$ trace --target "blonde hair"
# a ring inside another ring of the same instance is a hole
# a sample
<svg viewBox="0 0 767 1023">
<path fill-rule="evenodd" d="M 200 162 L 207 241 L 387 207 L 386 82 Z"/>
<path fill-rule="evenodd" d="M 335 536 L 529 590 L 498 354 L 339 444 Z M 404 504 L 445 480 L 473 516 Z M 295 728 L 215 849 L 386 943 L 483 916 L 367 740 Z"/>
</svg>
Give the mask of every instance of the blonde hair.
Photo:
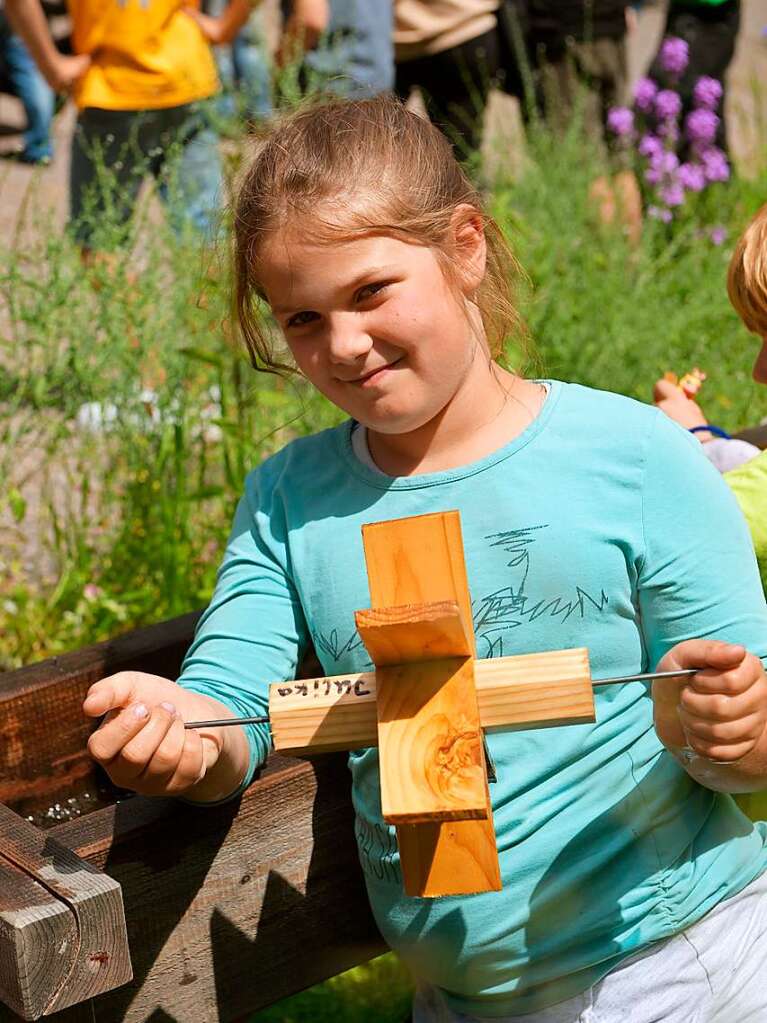
<svg viewBox="0 0 767 1023">
<path fill-rule="evenodd" d="M 765 203 L 753 218 L 739 240 L 730 262 L 727 284 L 730 301 L 748 330 L 763 337 L 767 337 L 767 205 Z"/>
<path fill-rule="evenodd" d="M 387 233 L 434 248 L 449 281 L 457 282 L 448 247 L 454 212 L 463 203 L 475 209 L 482 219 L 487 246 L 486 272 L 475 296 L 492 358 L 500 357 L 507 337 L 518 341 L 527 355 L 527 334 L 516 307 L 515 293 L 521 270 L 496 222 L 484 211 L 481 197 L 455 159 L 449 142 L 438 129 L 393 98 L 381 97 L 368 100 L 339 100 L 303 107 L 270 126 L 259 140 L 254 158 L 241 181 L 234 205 L 234 232 L 235 314 L 255 368 L 275 372 L 293 369 L 275 358 L 271 333 L 258 304 L 263 295 L 259 280 L 259 260 L 265 241 L 299 220 L 301 236 L 315 242 L 349 240 L 373 231 Z"/>
</svg>

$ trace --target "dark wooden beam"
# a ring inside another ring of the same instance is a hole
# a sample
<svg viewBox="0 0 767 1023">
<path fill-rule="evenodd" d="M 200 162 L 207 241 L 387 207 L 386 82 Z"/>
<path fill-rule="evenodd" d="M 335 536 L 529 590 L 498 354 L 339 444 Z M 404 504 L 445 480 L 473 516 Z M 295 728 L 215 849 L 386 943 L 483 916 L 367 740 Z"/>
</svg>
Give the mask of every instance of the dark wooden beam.
<svg viewBox="0 0 767 1023">
<path fill-rule="evenodd" d="M 124 984 L 132 978 L 120 884 L 74 854 L 71 850 L 0 804 L 0 999 L 27 1020 L 34 1020 Z"/>
<path fill-rule="evenodd" d="M 47 1017 L 62 1023 L 157 1023 L 161 1020 L 189 1023 L 234 1021 L 387 950 L 372 919 L 359 864 L 346 756 L 340 754 L 309 761 L 275 758 L 240 800 L 209 809 L 171 800 L 131 797 L 51 829 L 46 835 L 121 884 L 134 979 L 127 985 Z M 24 813 L 94 781 L 93 767 L 84 747 L 92 725 L 81 714 L 82 696 L 93 681 L 117 670 L 138 669 L 175 677 L 198 615 L 191 615 L 59 658 L 0 676 L 0 791 Z M 0 1006 L 0 1022 L 16 1021 L 18 1017 Z"/>
</svg>

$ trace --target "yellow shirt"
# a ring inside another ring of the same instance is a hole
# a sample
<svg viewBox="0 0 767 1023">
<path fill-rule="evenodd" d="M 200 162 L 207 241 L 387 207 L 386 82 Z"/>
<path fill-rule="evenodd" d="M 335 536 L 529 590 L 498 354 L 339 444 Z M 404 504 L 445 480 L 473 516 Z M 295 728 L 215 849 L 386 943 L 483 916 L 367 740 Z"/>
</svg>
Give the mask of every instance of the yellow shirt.
<svg viewBox="0 0 767 1023">
<path fill-rule="evenodd" d="M 211 49 L 197 25 L 183 12 L 184 0 L 69 0 L 69 8 L 73 23 L 73 47 L 75 52 L 91 54 L 92 65 L 74 89 L 77 107 L 96 107 L 115 110 L 158 109 L 177 106 L 206 98 L 217 91 L 218 81 Z"/>
</svg>

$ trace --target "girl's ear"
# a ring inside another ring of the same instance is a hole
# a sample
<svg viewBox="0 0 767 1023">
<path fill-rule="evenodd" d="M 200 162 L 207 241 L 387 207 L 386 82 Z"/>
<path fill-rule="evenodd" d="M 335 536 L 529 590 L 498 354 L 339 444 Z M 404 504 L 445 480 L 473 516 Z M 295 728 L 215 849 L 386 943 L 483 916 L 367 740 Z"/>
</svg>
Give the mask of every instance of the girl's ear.
<svg viewBox="0 0 767 1023">
<path fill-rule="evenodd" d="M 455 268 L 461 290 L 467 298 L 473 297 L 485 276 L 486 266 L 486 243 L 483 217 L 476 208 L 468 204 L 461 204 L 454 211 L 451 222 L 451 227 Z"/>
</svg>

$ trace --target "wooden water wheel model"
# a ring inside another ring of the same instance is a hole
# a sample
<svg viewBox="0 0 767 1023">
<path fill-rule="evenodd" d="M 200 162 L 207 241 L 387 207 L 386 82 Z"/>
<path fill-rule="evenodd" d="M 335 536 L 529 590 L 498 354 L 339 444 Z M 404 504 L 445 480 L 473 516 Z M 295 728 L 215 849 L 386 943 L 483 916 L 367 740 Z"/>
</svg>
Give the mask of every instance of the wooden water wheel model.
<svg viewBox="0 0 767 1023">
<path fill-rule="evenodd" d="M 501 885 L 481 730 L 493 727 L 533 727 L 594 721 L 594 703 L 587 651 L 580 649 L 477 661 L 458 512 L 446 512 L 362 527 L 373 609 L 357 612 L 356 626 L 376 668 L 370 673 L 274 683 L 270 691 L 270 722 L 276 755 L 240 800 L 205 809 L 170 799 L 122 798 L 44 830 L 42 816 L 66 816 L 90 802 L 103 785 L 85 748 L 92 725 L 80 707 L 89 685 L 108 674 L 133 668 L 175 678 L 196 622 L 195 614 L 0 677 L 0 921 L 0 1021 L 49 1017 L 72 1023 L 233 1021 L 386 950 L 368 908 L 358 859 L 345 758 L 326 752 L 378 745 L 384 818 L 395 827 L 406 894 L 428 897 L 499 889 Z M 323 754 L 310 762 L 280 757 L 279 752 Z"/>
</svg>

